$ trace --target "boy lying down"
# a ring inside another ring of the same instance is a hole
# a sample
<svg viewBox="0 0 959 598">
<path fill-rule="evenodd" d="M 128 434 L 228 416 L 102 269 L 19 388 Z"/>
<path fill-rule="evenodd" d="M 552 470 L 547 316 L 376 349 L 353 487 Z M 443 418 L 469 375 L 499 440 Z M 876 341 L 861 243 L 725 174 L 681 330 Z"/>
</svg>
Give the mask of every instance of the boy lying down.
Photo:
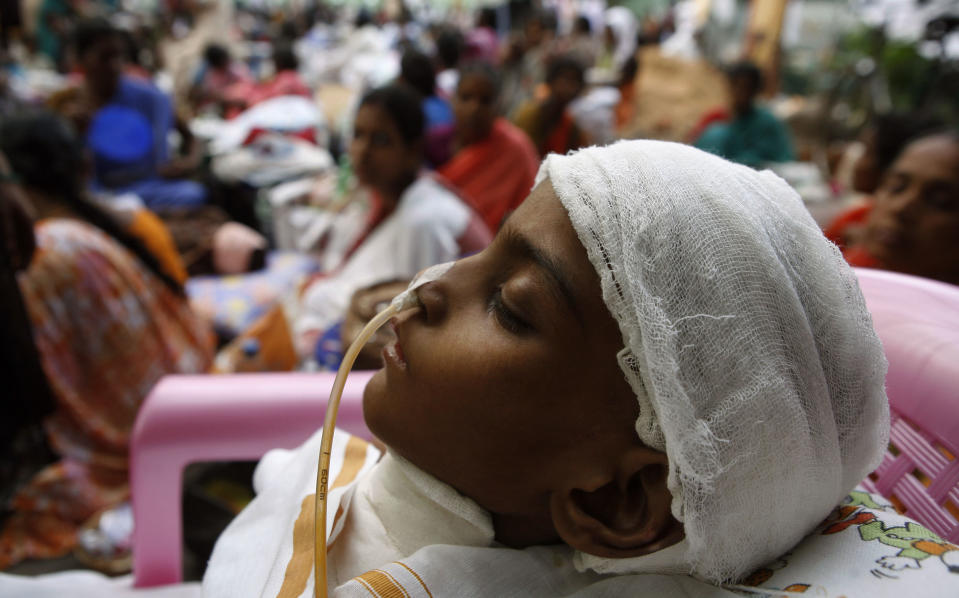
<svg viewBox="0 0 959 598">
<path fill-rule="evenodd" d="M 959 596 L 959 549 L 895 513 L 882 498 L 853 489 L 878 464 L 888 440 L 889 415 L 884 389 L 885 361 L 853 273 L 782 180 L 678 144 L 630 141 L 545 159 L 535 188 L 485 252 L 457 262 L 444 276 L 419 288 L 420 307 L 404 311 L 392 321 L 399 341 L 384 351 L 385 366 L 368 384 L 363 403 L 369 429 L 389 447 L 384 457 L 364 442 L 340 432 L 334 442 L 329 511 L 329 589 L 331 596 L 651 596 L 750 595 L 881 596 L 919 590 L 923 596 Z M 223 532 L 203 582 L 204 596 L 309 597 L 313 595 L 313 496 L 320 433 L 296 450 L 271 452 L 263 459 L 254 478 L 259 497 Z"/>
</svg>

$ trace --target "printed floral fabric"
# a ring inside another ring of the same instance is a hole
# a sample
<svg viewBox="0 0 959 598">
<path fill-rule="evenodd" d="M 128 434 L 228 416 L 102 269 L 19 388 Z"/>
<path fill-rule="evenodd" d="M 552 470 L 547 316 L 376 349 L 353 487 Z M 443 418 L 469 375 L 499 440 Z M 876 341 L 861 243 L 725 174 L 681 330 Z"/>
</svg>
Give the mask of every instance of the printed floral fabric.
<svg viewBox="0 0 959 598">
<path fill-rule="evenodd" d="M 945 541 L 926 527 L 898 513 L 892 504 L 883 497 L 857 489 L 850 493 L 839 507 L 811 534 L 789 553 L 753 573 L 742 582 L 741 589 L 754 593 L 761 590 L 777 596 L 776 590 L 826 597 L 857 596 L 904 596 L 914 592 L 923 596 L 959 596 L 959 546 Z"/>
</svg>

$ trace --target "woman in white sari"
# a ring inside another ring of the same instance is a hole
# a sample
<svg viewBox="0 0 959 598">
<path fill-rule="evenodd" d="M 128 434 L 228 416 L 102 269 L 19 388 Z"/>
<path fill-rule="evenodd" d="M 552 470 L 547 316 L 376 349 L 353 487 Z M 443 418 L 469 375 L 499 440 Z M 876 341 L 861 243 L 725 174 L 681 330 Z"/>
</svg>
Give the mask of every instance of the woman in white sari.
<svg viewBox="0 0 959 598">
<path fill-rule="evenodd" d="M 311 355 L 318 336 L 342 319 L 355 291 L 380 282 L 411 278 L 423 268 L 480 250 L 489 243 L 490 233 L 472 209 L 440 178 L 422 171 L 425 128 L 420 101 L 413 91 L 397 86 L 375 89 L 360 100 L 349 150 L 352 165 L 358 181 L 369 196 L 369 205 L 351 207 L 338 219 L 322 244 L 323 276 L 312 282 L 303 293 L 300 313 L 295 325 L 300 354 Z"/>
</svg>

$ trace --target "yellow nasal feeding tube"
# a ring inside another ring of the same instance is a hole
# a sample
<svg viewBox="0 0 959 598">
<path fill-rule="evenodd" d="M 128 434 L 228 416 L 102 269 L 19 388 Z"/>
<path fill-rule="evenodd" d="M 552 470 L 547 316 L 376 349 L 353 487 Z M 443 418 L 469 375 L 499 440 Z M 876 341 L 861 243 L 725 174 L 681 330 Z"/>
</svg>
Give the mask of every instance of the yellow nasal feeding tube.
<svg viewBox="0 0 959 598">
<path fill-rule="evenodd" d="M 333 435 L 340 402 L 346 379 L 360 351 L 369 339 L 382 325 L 399 312 L 420 306 L 419 298 L 415 291 L 424 284 L 440 277 L 452 267 L 453 262 L 431 266 L 423 271 L 413 280 L 405 291 L 393 299 L 389 306 L 379 313 L 365 326 L 346 352 L 334 381 L 327 406 L 321 438 L 321 445 L 316 483 L 314 511 L 314 598 L 327 598 L 327 505 L 329 473 Z"/>
</svg>

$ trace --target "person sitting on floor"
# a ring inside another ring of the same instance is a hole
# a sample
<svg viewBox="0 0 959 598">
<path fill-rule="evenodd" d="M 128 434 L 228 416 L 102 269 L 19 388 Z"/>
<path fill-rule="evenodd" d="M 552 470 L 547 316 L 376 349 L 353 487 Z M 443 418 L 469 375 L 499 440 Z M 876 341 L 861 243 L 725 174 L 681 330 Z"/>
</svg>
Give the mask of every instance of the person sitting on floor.
<svg viewBox="0 0 959 598">
<path fill-rule="evenodd" d="M 592 31 L 593 25 L 587 16 L 579 14 L 574 21 L 572 30 L 565 42 L 566 53 L 575 59 L 586 68 L 590 68 L 594 66 L 601 50 L 599 40 L 594 36 Z"/>
<path fill-rule="evenodd" d="M 454 95 L 459 76 L 458 68 L 462 57 L 465 42 L 462 33 L 453 26 L 443 26 L 437 35 L 436 40 L 436 54 L 437 66 L 436 83 L 438 94 L 443 98 L 449 100 Z"/>
<path fill-rule="evenodd" d="M 552 60 L 547 67 L 546 80 L 548 95 L 542 101 L 530 100 L 518 109 L 513 122 L 530 137 L 542 158 L 550 153 L 564 154 L 572 150 L 589 145 L 588 135 L 577 125 L 569 108 L 570 104 L 581 94 L 585 86 L 585 70 L 582 64 L 575 59 L 567 56 L 560 56 Z"/>
<path fill-rule="evenodd" d="M 440 277 L 416 289 L 419 305 L 399 313 L 392 322 L 398 338 L 364 391 L 364 417 L 369 428 L 387 447 L 386 457 L 356 437 L 335 437 L 329 478 L 328 538 L 313 538 L 319 432 L 295 451 L 277 450 L 265 455 L 253 478 L 259 494 L 219 538 L 203 581 L 203 596 L 314 596 L 314 551 L 326 550 L 328 595 L 479 596 L 733 596 L 806 591 L 833 596 L 957 595 L 959 580 L 945 560 L 869 539 L 888 530 L 927 540 L 937 555 L 957 550 L 926 529 L 892 511 L 886 500 L 855 489 L 883 458 L 889 438 L 889 409 L 884 386 L 886 363 L 854 273 L 820 232 L 796 193 L 782 180 L 677 143 L 630 141 L 545 159 L 530 197 L 514 212 L 487 250 L 457 262 Z"/>
<path fill-rule="evenodd" d="M 787 162 L 795 159 L 792 141 L 786 126 L 765 107 L 757 105 L 756 99 L 763 87 L 763 77 L 758 67 L 748 61 L 735 64 L 726 72 L 731 97 L 732 121 L 716 123 L 706 128 L 695 142 L 696 147 L 740 163 L 755 167 L 772 162 Z"/>
<path fill-rule="evenodd" d="M 448 126 L 452 124 L 454 119 L 452 110 L 448 101 L 437 94 L 436 83 L 436 76 L 432 62 L 429 57 L 422 53 L 414 50 L 409 50 L 402 55 L 399 80 L 421 95 L 422 101 L 422 106 L 426 121 L 427 130 L 437 127 Z"/>
<path fill-rule="evenodd" d="M 356 178 L 369 195 L 371 202 L 369 209 L 355 201 L 334 219 L 330 232 L 321 244 L 322 276 L 307 286 L 302 295 L 300 314 L 294 326 L 298 351 L 304 357 L 312 355 L 319 337 L 344 318 L 353 292 L 376 283 L 412 277 L 421 269 L 482 249 L 489 243 L 490 233 L 477 214 L 443 181 L 422 171 L 425 124 L 420 100 L 416 93 L 402 86 L 389 86 L 372 91 L 362 98 L 355 119 L 349 153 Z"/>
<path fill-rule="evenodd" d="M 274 46 L 272 58 L 275 73 L 271 80 L 256 86 L 249 95 L 247 105 L 252 106 L 269 99 L 282 96 L 299 96 L 312 99 L 313 93 L 303 80 L 298 71 L 299 62 L 292 46 L 288 43 L 278 43 Z"/>
<path fill-rule="evenodd" d="M 194 140 L 187 127 L 178 122 L 170 98 L 150 83 L 123 75 L 123 64 L 126 51 L 120 31 L 104 19 L 92 19 L 78 23 L 74 36 L 75 51 L 84 76 L 82 85 L 72 93 L 66 93 L 58 111 L 72 121 L 92 151 L 94 188 L 117 193 L 135 193 L 151 209 L 202 205 L 207 198 L 203 185 L 184 178 L 197 170 L 202 160 L 202 147 Z M 183 156 L 171 156 L 168 147 L 168 137 L 175 127 L 183 139 Z"/>
<path fill-rule="evenodd" d="M 487 6 L 479 9 L 474 27 L 468 31 L 465 41 L 466 58 L 470 60 L 480 60 L 494 65 L 499 60 L 499 41 L 497 33 L 497 13 L 494 7 Z"/>
<path fill-rule="evenodd" d="M 16 176 L 39 219 L 33 226 L 37 248 L 29 265 L 19 276 L 19 293 L 31 321 L 35 346 L 55 401 L 55 410 L 44 422 L 47 441 L 59 458 L 25 482 L 4 507 L 12 512 L 0 531 L 0 570 L 22 560 L 61 557 L 75 547 L 80 526 L 97 513 L 128 498 L 127 448 L 138 409 L 154 385 L 167 373 L 204 373 L 212 363 L 214 347 L 213 331 L 192 312 L 180 286 L 136 239 L 122 231 L 116 222 L 82 200 L 82 179 L 61 156 L 23 154 L 31 148 L 18 145 L 11 172 L 0 172 L 3 181 Z M 0 139 L 4 145 L 12 141 L 5 130 Z M 35 167 L 42 159 L 43 169 Z"/>
<path fill-rule="evenodd" d="M 532 185 L 537 163 L 536 150 L 525 133 L 498 115 L 500 83 L 498 75 L 491 66 L 479 62 L 466 64 L 461 70 L 457 90 L 452 102 L 455 118 L 454 126 L 434 131 L 429 138 L 428 157 L 442 175 L 452 182 L 481 215 L 490 230 L 497 231 L 504 217 L 522 202 Z"/>
<path fill-rule="evenodd" d="M 81 22 L 76 28 L 75 42 L 85 73 L 83 86 L 69 90 L 51 102 L 56 112 L 69 120 L 93 157 L 92 166 L 85 174 L 91 191 L 96 195 L 109 196 L 135 195 L 143 205 L 162 219 L 171 233 L 188 272 L 192 275 L 215 272 L 217 234 L 237 229 L 238 224 L 229 222 L 231 218 L 223 209 L 207 203 L 207 189 L 198 182 L 183 178 L 198 171 L 203 157 L 203 146 L 194 140 L 187 126 L 175 117 L 170 99 L 150 84 L 122 75 L 122 36 L 109 22 L 95 19 Z M 262 265 L 262 249 L 266 241 L 261 237 L 244 252 L 249 257 L 243 270 L 256 268 Z M 169 155 L 168 138 L 174 127 L 182 135 L 184 155 L 173 157 Z M 245 216 L 247 212 L 235 195 L 220 200 L 236 219 Z M 143 210 L 136 210 L 139 224 L 146 223 Z"/>
<path fill-rule="evenodd" d="M 228 49 L 222 45 L 213 43 L 204 49 L 203 62 L 196 74 L 188 95 L 194 112 L 201 112 L 212 109 L 217 113 L 229 116 L 235 115 L 241 108 L 246 95 L 254 88 L 254 81 L 246 66 L 233 60 Z"/>
</svg>

